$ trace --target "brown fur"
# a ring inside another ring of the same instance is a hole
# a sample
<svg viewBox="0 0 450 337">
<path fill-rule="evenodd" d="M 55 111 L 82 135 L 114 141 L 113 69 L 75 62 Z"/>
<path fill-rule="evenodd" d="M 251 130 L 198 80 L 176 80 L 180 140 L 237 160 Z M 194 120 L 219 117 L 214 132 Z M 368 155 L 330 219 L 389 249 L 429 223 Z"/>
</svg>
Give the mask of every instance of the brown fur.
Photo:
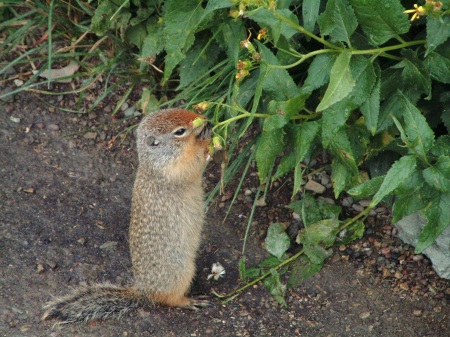
<svg viewBox="0 0 450 337">
<path fill-rule="evenodd" d="M 94 319 L 118 318 L 144 303 L 156 302 L 170 306 L 193 308 L 208 305 L 207 301 L 197 300 L 186 297 L 195 273 L 195 261 L 204 220 L 203 190 L 201 184 L 201 174 L 206 162 L 206 148 L 209 142 L 210 130 L 205 127 L 193 128 L 192 121 L 200 115 L 185 110 L 174 109 L 160 111 L 143 118 L 137 132 L 137 146 L 139 158 L 139 164 L 133 189 L 130 228 L 130 249 L 133 267 L 134 283 L 133 288 L 121 288 L 106 283 L 77 289 L 71 294 L 54 300 L 46 305 L 44 319 L 56 318 L 64 323 L 69 323 Z M 174 133 L 181 128 L 187 130 L 181 136 Z"/>
</svg>

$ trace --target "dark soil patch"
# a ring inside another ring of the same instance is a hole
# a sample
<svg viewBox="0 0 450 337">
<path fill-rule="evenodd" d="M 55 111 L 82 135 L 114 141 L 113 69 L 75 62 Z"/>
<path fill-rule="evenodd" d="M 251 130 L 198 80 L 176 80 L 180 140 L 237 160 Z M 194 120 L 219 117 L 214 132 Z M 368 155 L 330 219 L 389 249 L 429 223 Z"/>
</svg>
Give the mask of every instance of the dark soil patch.
<svg viewBox="0 0 450 337">
<path fill-rule="evenodd" d="M 108 143 L 117 132 L 118 125 L 105 125 L 112 121 L 110 115 L 101 111 L 88 115 L 66 114 L 43 104 L 47 97 L 38 98 L 30 94 L 20 94 L 12 102 L 0 104 L 0 222 L 1 230 L 0 331 L 2 336 L 295 336 L 448 336 L 450 332 L 449 283 L 438 278 L 430 268 L 426 259 L 415 261 L 410 247 L 401 244 L 395 237 L 387 215 L 373 218 L 365 238 L 347 247 L 336 248 L 335 254 L 321 272 L 288 293 L 288 309 L 281 308 L 262 285 L 257 285 L 225 305 L 214 299 L 215 306 L 195 312 L 158 306 L 150 311 L 141 310 L 121 321 L 94 322 L 52 329 L 53 322 L 41 322 L 42 305 L 54 295 L 63 295 L 81 282 L 109 281 L 118 284 L 131 283 L 127 237 L 132 185 L 137 161 L 132 136 L 108 150 Z M 208 220 L 198 261 L 198 275 L 192 290 L 193 295 L 209 295 L 212 289 L 223 294 L 238 286 L 237 263 L 241 255 L 242 240 L 251 203 L 243 196 L 226 221 L 222 222 L 229 200 L 214 202 L 208 212 Z M 260 261 L 265 255 L 260 243 L 270 222 L 291 221 L 291 214 L 282 207 L 290 199 L 290 188 L 271 190 L 267 206 L 260 208 L 248 242 L 249 263 Z M 219 262 L 226 268 L 226 275 L 218 281 L 206 281 L 213 262 Z M 208 167 L 205 177 L 208 190 L 219 178 L 219 169 L 214 164 Z M 53 103 L 70 104 L 70 97 L 55 97 Z M 247 182 L 246 188 L 255 187 L 256 180 Z M 397 262 L 402 255 L 406 264 Z M 403 270 L 401 277 L 394 273 Z"/>
</svg>

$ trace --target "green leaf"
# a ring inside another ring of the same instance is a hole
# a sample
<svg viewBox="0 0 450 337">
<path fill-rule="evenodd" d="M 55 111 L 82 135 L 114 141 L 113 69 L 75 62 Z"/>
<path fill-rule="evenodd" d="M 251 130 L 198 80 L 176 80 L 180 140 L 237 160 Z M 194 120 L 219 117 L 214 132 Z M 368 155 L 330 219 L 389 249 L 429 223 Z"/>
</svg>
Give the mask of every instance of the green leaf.
<svg viewBox="0 0 450 337">
<path fill-rule="evenodd" d="M 370 93 L 369 98 L 362 104 L 360 109 L 362 114 L 364 117 L 365 124 L 367 128 L 371 133 L 373 135 L 375 135 L 377 131 L 378 120 L 380 109 L 380 98 L 381 76 L 381 71 L 378 65 L 374 68 L 376 75 L 376 82 Z"/>
<path fill-rule="evenodd" d="M 428 97 L 431 93 L 431 79 L 429 74 L 423 63 L 412 50 L 407 49 L 403 49 L 401 53 L 404 58 L 401 62 L 391 68 L 398 68 L 402 69 L 402 73 L 401 73 L 403 85 L 402 91 L 406 93 L 410 97 L 414 100 L 417 96 L 417 98 L 422 94 L 426 94 Z"/>
<path fill-rule="evenodd" d="M 428 221 L 419 236 L 417 244 L 415 248 L 415 253 L 417 254 L 421 253 L 430 246 L 443 231 L 449 226 L 450 222 L 450 193 L 442 193 L 439 197 L 432 201 L 431 205 L 421 212 L 426 216 Z"/>
<path fill-rule="evenodd" d="M 314 264 L 305 256 L 299 258 L 293 266 L 288 280 L 288 288 L 293 288 L 299 286 L 302 282 L 304 280 L 308 278 L 313 276 L 321 270 L 324 264 Z"/>
<path fill-rule="evenodd" d="M 274 223 L 269 226 L 267 236 L 265 240 L 265 249 L 271 254 L 275 256 L 280 260 L 284 254 L 290 247 L 290 240 L 283 227 L 278 223 Z"/>
<path fill-rule="evenodd" d="M 405 123 L 404 127 L 406 132 L 409 144 L 408 145 L 412 150 L 422 158 L 427 158 L 428 151 L 432 148 L 434 141 L 434 134 L 427 122 L 425 118 L 417 108 L 412 104 L 410 102 L 404 94 L 400 94 L 400 100 L 402 100 L 404 108 L 402 112 Z"/>
<path fill-rule="evenodd" d="M 311 122 L 306 122 L 302 124 L 294 125 L 293 127 L 295 134 L 295 148 L 294 150 L 296 158 L 296 165 L 299 165 L 301 161 L 303 161 L 306 155 L 309 151 L 320 129 L 320 124 L 316 121 L 309 121 Z"/>
<path fill-rule="evenodd" d="M 440 136 L 435 142 L 430 152 L 435 156 L 437 157 L 444 156 L 450 156 L 450 136 L 448 135 L 443 135 L 445 136 Z"/>
<path fill-rule="evenodd" d="M 313 33 L 315 25 L 319 16 L 320 2 L 321 1 L 313 0 L 304 0 L 303 2 L 302 9 L 303 25 L 305 29 Z"/>
<path fill-rule="evenodd" d="M 347 228 L 340 232 L 337 241 L 340 245 L 346 245 L 354 240 L 362 238 L 365 230 L 365 226 L 363 222 L 361 221 L 356 221 L 347 227 Z"/>
<path fill-rule="evenodd" d="M 287 155 L 284 155 L 281 159 L 276 172 L 273 176 L 272 181 L 274 181 L 283 176 L 289 172 L 295 167 L 296 163 L 296 157 L 294 152 L 290 151 Z"/>
<path fill-rule="evenodd" d="M 384 176 L 379 176 L 374 178 L 373 178 L 347 191 L 348 193 L 356 198 L 361 199 L 363 199 L 373 195 L 378 191 L 384 179 Z"/>
<path fill-rule="evenodd" d="M 149 57 L 158 55 L 162 51 L 164 47 L 163 32 L 163 25 L 157 22 L 156 18 L 150 18 L 147 22 L 146 26 L 147 34 L 143 41 L 141 50 L 140 57 L 144 59 Z"/>
<path fill-rule="evenodd" d="M 375 46 L 381 45 L 392 38 L 405 33 L 409 31 L 410 25 L 407 15 L 403 13 L 404 9 L 399 0 L 349 0 L 354 10 L 359 23 L 367 37 L 369 43 Z"/>
<path fill-rule="evenodd" d="M 286 292 L 287 287 L 281 282 L 279 273 L 274 269 L 271 270 L 271 275 L 264 280 L 264 284 L 268 289 L 271 294 L 272 294 L 279 304 L 283 306 L 283 307 L 287 307 L 287 304 L 284 298 L 285 298 Z"/>
<path fill-rule="evenodd" d="M 349 4 L 348 0 L 331 0 L 327 2 L 326 9 L 320 16 L 318 21 L 322 35 L 329 35 L 336 40 L 346 42 L 348 46 L 351 46 L 350 38 L 356 29 L 358 22 L 352 7 Z"/>
<path fill-rule="evenodd" d="M 350 183 L 352 176 L 351 172 L 348 170 L 347 166 L 343 164 L 340 160 L 334 159 L 331 164 L 332 173 L 331 174 L 331 179 L 333 184 L 334 194 L 335 198 L 337 199 L 342 191 L 345 190 L 346 186 Z"/>
<path fill-rule="evenodd" d="M 261 183 L 265 183 L 264 182 L 271 169 L 278 154 L 283 150 L 284 146 L 284 131 L 281 129 L 275 129 L 271 131 L 263 131 L 261 135 L 256 144 L 256 160 L 258 168 L 258 172 Z"/>
<path fill-rule="evenodd" d="M 192 48 L 184 59 L 180 63 L 180 68 L 179 73 L 180 77 L 180 81 L 179 85 L 176 90 L 184 88 L 195 80 L 199 77 L 203 76 L 215 63 L 217 59 L 219 51 L 218 46 L 213 44 L 212 48 L 203 49 L 206 42 L 202 40 Z"/>
<path fill-rule="evenodd" d="M 293 98 L 289 100 L 281 102 L 273 101 L 269 102 L 268 112 L 272 115 L 265 119 L 263 129 L 264 131 L 268 131 L 285 126 L 289 121 L 292 116 L 297 113 L 305 107 L 305 101 L 309 95 L 298 95 Z"/>
<path fill-rule="evenodd" d="M 450 36 L 450 18 L 447 14 L 434 19 L 431 15 L 427 15 L 427 50 L 425 56 L 426 56 L 433 51 L 440 45 L 444 43 Z"/>
<path fill-rule="evenodd" d="M 206 5 L 205 10 L 203 15 L 204 17 L 209 14 L 216 10 L 225 8 L 229 8 L 233 6 L 233 4 L 231 1 L 217 0 L 208 0 Z"/>
<path fill-rule="evenodd" d="M 350 66 L 352 76 L 354 80 L 358 85 L 354 86 L 349 95 L 340 101 L 326 109 L 323 113 L 322 136 L 322 142 L 325 148 L 327 147 L 331 140 L 342 126 L 344 126 L 352 111 L 356 109 L 365 101 L 369 98 L 370 92 L 374 86 L 376 79 L 376 77 L 372 63 L 365 57 L 357 55 L 351 59 Z"/>
<path fill-rule="evenodd" d="M 380 188 L 374 196 L 371 202 L 369 207 L 374 208 L 382 199 L 393 191 L 407 178 L 415 171 L 416 163 L 416 157 L 412 155 L 407 155 L 409 156 L 404 156 L 394 163 L 391 168 L 387 173 Z"/>
<path fill-rule="evenodd" d="M 233 20 L 231 17 L 229 20 L 222 24 L 212 28 L 216 38 L 218 44 L 224 48 L 230 61 L 233 65 L 237 64 L 239 58 L 240 46 L 240 41 L 246 38 L 247 33 L 245 29 L 244 24 L 242 20 Z"/>
<path fill-rule="evenodd" d="M 293 202 L 286 207 L 293 210 L 296 213 L 300 215 L 303 223 L 307 227 L 318 222 L 323 219 L 321 212 L 317 205 L 317 203 L 313 196 L 309 193 L 305 193 L 302 199 L 298 201 Z"/>
<path fill-rule="evenodd" d="M 201 6 L 201 3 L 196 0 L 185 0 L 183 1 L 169 0 L 164 1 L 164 25 L 163 32 L 165 49 L 167 53 L 165 60 L 165 65 L 163 83 L 167 82 L 174 69 L 185 57 L 187 52 L 191 47 L 195 40 L 195 32 L 198 26 L 200 25 L 204 10 Z"/>
<path fill-rule="evenodd" d="M 98 35 L 102 35 L 111 27 L 112 23 L 110 19 L 115 12 L 120 8 L 110 1 L 104 1 L 99 3 L 93 17 L 92 17 L 90 30 Z"/>
<path fill-rule="evenodd" d="M 450 54 L 446 57 L 436 52 L 429 53 L 424 62 L 425 66 L 434 80 L 438 81 L 443 83 L 450 84 Z"/>
<path fill-rule="evenodd" d="M 295 34 L 299 31 L 280 19 L 277 18 L 270 10 L 263 8 L 259 8 L 258 10 L 249 12 L 249 18 L 250 18 L 258 23 L 260 27 L 265 27 L 269 28 L 275 44 L 276 46 L 281 34 L 287 39 L 289 39 Z M 293 14 L 290 10 L 286 9 L 279 9 L 281 10 L 276 10 L 278 13 L 292 22 L 298 25 L 298 20 L 297 16 Z"/>
<path fill-rule="evenodd" d="M 344 98 L 350 93 L 353 88 L 355 84 L 350 68 L 350 62 L 352 55 L 350 50 L 345 49 L 337 58 L 331 70 L 330 78 L 330 82 L 323 99 L 317 107 L 316 111 L 323 111 L 334 103 L 338 102 Z"/>
<path fill-rule="evenodd" d="M 333 184 L 335 197 L 337 198 L 342 191 L 348 186 L 351 185 L 359 184 L 361 179 L 359 173 L 358 166 L 355 159 L 354 153 L 345 128 L 341 128 L 330 141 L 328 148 L 332 156 L 332 164 L 331 162 L 332 173 L 331 177 Z"/>
<path fill-rule="evenodd" d="M 442 192 L 450 192 L 450 156 L 440 156 L 435 164 L 423 171 L 423 175 L 426 181 L 429 185 Z"/>
<path fill-rule="evenodd" d="M 318 222 L 300 231 L 297 238 L 297 242 L 303 245 L 303 249 L 306 255 L 313 264 L 322 264 L 327 257 L 331 255 L 331 252 L 326 250 L 326 249 L 334 244 L 339 228 L 339 220 L 335 219 L 326 219 Z"/>
<path fill-rule="evenodd" d="M 278 65 L 279 63 L 275 55 L 264 45 L 258 42 L 257 41 L 258 48 L 261 55 L 261 76 L 263 76 L 263 90 L 270 95 L 271 98 L 277 101 L 286 101 L 293 98 L 299 94 L 299 90 L 289 73 L 284 69 L 273 68 L 269 65 Z"/>
<path fill-rule="evenodd" d="M 325 54 L 320 54 L 314 58 L 308 70 L 308 75 L 301 89 L 301 93 L 309 93 L 318 88 L 329 82 L 330 74 L 331 70 L 336 59 L 335 55 Z"/>
<path fill-rule="evenodd" d="M 393 222 L 397 222 L 403 218 L 418 211 L 426 206 L 429 193 L 425 190 L 429 190 L 428 186 L 424 187 L 425 181 L 421 172 L 416 170 L 400 184 L 398 188 L 393 192 L 397 196 L 393 210 Z"/>
</svg>

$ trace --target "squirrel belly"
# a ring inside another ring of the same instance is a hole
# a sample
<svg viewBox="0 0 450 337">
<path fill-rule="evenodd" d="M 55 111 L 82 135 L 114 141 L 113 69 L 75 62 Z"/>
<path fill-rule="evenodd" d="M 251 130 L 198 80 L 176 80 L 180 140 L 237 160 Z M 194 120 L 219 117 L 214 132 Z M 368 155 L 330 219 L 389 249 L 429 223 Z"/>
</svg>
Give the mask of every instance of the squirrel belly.
<svg viewBox="0 0 450 337">
<path fill-rule="evenodd" d="M 118 319 L 139 307 L 155 303 L 171 306 L 193 309 L 210 305 L 208 301 L 187 297 L 195 271 L 195 261 L 200 243 L 201 233 L 204 222 L 204 213 L 202 179 L 202 172 L 207 160 L 207 147 L 210 140 L 211 132 L 210 125 L 194 126 L 193 120 L 204 117 L 189 111 L 177 109 L 159 111 L 145 117 L 141 122 L 137 130 L 137 147 L 139 163 L 133 190 L 129 238 L 129 242 L 134 280 L 133 287 L 121 287 L 106 283 L 79 287 L 70 294 L 62 297 L 58 297 L 45 305 L 43 319 L 58 319 L 60 324 L 65 324 L 100 319 Z"/>
</svg>

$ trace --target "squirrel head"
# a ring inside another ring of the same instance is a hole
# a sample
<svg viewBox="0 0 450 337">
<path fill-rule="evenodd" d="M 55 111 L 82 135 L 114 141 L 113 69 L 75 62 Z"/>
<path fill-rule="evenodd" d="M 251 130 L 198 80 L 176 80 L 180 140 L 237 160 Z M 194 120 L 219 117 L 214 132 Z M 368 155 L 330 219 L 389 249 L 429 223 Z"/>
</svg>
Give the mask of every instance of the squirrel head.
<svg viewBox="0 0 450 337">
<path fill-rule="evenodd" d="M 141 122 L 137 130 L 137 145 L 140 167 L 151 170 L 155 174 L 159 174 L 171 180 L 183 180 L 198 179 L 202 171 L 207 160 L 208 154 L 207 147 L 210 141 L 211 133 L 211 128 L 208 123 L 198 127 L 194 127 L 193 122 L 196 118 L 200 118 L 205 119 L 205 117 L 189 111 L 180 109 L 169 109 L 155 112 L 145 117 Z"/>
</svg>

